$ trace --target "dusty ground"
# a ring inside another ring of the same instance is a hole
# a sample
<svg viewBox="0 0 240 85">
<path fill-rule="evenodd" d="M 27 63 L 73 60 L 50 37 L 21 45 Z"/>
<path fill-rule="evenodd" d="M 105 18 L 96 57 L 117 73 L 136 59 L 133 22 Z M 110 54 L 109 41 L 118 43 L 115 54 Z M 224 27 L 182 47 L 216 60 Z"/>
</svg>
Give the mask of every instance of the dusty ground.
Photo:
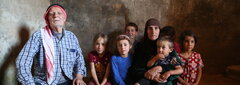
<svg viewBox="0 0 240 85">
<path fill-rule="evenodd" d="M 223 75 L 218 74 L 212 75 L 214 74 L 211 75 L 203 74 L 203 76 L 199 85 L 240 85 L 240 80 L 237 80 L 229 78 Z"/>
</svg>

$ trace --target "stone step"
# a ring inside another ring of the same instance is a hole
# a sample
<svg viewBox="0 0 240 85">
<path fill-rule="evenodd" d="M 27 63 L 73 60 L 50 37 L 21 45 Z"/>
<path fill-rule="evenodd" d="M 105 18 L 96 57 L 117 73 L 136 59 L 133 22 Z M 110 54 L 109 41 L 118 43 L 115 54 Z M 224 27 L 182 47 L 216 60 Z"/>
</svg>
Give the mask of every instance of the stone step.
<svg viewBox="0 0 240 85">
<path fill-rule="evenodd" d="M 232 78 L 233 79 L 240 80 L 240 65 L 230 65 L 232 66 L 228 66 L 226 69 L 226 76 Z"/>
</svg>

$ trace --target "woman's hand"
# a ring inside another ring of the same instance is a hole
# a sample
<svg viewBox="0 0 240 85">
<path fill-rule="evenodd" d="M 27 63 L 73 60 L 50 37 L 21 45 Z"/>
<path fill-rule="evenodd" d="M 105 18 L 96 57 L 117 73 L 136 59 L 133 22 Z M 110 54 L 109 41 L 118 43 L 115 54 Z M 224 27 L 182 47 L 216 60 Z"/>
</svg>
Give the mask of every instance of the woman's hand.
<svg viewBox="0 0 240 85">
<path fill-rule="evenodd" d="M 155 81 L 159 83 L 164 83 L 168 81 L 161 78 L 161 74 L 159 73 L 154 77 L 153 81 Z"/>
<path fill-rule="evenodd" d="M 158 73 L 159 75 L 162 70 L 162 67 L 160 66 L 156 66 L 151 69 L 149 69 L 146 73 L 145 71 L 144 77 L 150 80 L 153 80 L 155 77 L 155 75 L 156 77 Z"/>
<path fill-rule="evenodd" d="M 170 78 L 171 74 L 171 71 L 169 71 L 165 72 L 165 73 L 161 75 L 161 77 L 163 80 L 167 80 L 169 76 Z"/>
</svg>

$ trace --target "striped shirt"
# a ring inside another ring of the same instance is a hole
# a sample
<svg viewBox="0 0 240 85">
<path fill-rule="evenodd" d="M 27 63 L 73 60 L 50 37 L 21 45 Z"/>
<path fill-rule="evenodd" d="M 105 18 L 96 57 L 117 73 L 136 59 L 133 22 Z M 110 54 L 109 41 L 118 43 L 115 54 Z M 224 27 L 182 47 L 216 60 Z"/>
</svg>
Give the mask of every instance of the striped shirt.
<svg viewBox="0 0 240 85">
<path fill-rule="evenodd" d="M 63 76 L 65 76 L 71 80 L 75 79 L 75 74 L 80 74 L 84 76 L 86 76 L 86 69 L 83 54 L 82 56 L 82 51 L 79 45 L 77 37 L 71 32 L 66 30 L 63 30 L 63 35 L 60 39 L 56 37 L 58 36 L 53 34 L 54 42 L 55 54 L 54 63 L 56 66 L 55 70 L 53 83 L 50 85 L 55 85 L 62 81 L 59 80 L 62 80 Z M 26 84 L 29 85 L 35 85 L 35 83 L 42 84 L 47 84 L 46 80 L 47 74 L 45 61 L 44 50 L 41 35 L 41 30 L 37 30 L 31 37 L 25 45 L 23 49 L 21 51 L 16 60 L 17 73 L 17 77 L 19 81 L 20 82 L 24 85 Z M 31 71 L 31 70 L 33 70 L 33 75 Z"/>
</svg>

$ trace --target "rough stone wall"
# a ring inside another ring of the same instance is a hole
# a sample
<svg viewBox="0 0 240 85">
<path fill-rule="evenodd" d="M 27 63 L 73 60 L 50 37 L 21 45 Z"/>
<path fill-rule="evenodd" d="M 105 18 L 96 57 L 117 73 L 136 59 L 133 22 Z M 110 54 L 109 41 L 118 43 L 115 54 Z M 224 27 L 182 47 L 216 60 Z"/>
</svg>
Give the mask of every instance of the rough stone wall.
<svg viewBox="0 0 240 85">
<path fill-rule="evenodd" d="M 0 85 L 12 85 L 16 84 L 16 81 L 15 60 L 19 52 L 32 33 L 38 29 L 42 26 L 44 26 L 45 22 L 43 20 L 43 14 L 50 3 L 48 0 L 0 0 Z"/>
<path fill-rule="evenodd" d="M 195 51 L 200 52 L 204 61 L 205 66 L 203 71 L 206 73 L 214 74 L 219 73 L 224 73 L 226 66 L 230 65 L 239 64 L 240 64 L 240 53 L 239 55 L 240 49 L 238 45 L 240 41 L 240 26 L 239 22 L 240 16 L 240 5 L 239 7 L 240 1 L 238 0 L 183 0 L 171 0 L 170 6 L 168 11 L 166 12 L 168 16 L 167 17 L 167 24 L 176 27 L 177 32 L 178 34 L 184 30 L 192 30 L 198 35 L 199 41 L 196 46 L 196 47 Z"/>
<path fill-rule="evenodd" d="M 59 3 L 64 5 L 68 11 L 69 15 L 68 23 L 69 30 L 72 30 L 79 38 L 80 43 L 84 53 L 85 54 L 91 50 L 92 50 L 92 40 L 95 34 L 99 32 L 102 32 L 109 35 L 111 39 L 110 43 L 113 45 L 115 36 L 123 30 L 125 23 L 131 21 L 137 23 L 139 26 L 141 36 L 143 33 L 144 27 L 146 20 L 153 17 L 158 19 L 161 23 L 162 27 L 168 25 L 175 27 L 178 36 L 184 30 L 191 30 L 195 32 L 198 36 L 199 40 L 194 50 L 202 54 L 205 66 L 204 69 L 204 73 L 208 73 L 212 74 L 217 73 L 223 73 L 226 66 L 234 64 L 239 64 L 240 58 L 238 53 L 240 49 L 239 46 L 237 46 L 240 41 L 240 26 L 238 21 L 240 17 L 239 11 L 240 9 L 239 5 L 240 1 L 238 0 L 177 0 L 96 0 L 78 0 L 80 1 L 70 0 L 66 1 L 60 0 L 54 0 L 50 3 Z M 109 48 L 113 50 L 114 45 Z"/>
<path fill-rule="evenodd" d="M 128 22 L 134 22 L 139 25 L 140 34 L 142 35 L 143 34 L 143 30 L 146 20 L 150 18 L 155 18 L 159 19 L 162 23 L 165 23 L 165 12 L 168 6 L 169 2 L 170 1 L 164 0 L 78 0 L 80 1 L 70 0 L 66 1 L 62 0 L 52 0 L 51 3 L 55 3 L 62 4 L 66 9 L 68 13 L 68 23 L 66 28 L 72 31 L 79 37 L 79 41 L 85 55 L 90 51 L 92 50 L 92 40 L 95 34 L 101 32 L 109 35 L 110 39 L 110 45 L 109 47 L 110 51 L 113 51 L 115 46 L 114 44 L 114 40 L 116 36 L 116 35 L 121 34 L 124 29 L 125 24 Z"/>
</svg>

